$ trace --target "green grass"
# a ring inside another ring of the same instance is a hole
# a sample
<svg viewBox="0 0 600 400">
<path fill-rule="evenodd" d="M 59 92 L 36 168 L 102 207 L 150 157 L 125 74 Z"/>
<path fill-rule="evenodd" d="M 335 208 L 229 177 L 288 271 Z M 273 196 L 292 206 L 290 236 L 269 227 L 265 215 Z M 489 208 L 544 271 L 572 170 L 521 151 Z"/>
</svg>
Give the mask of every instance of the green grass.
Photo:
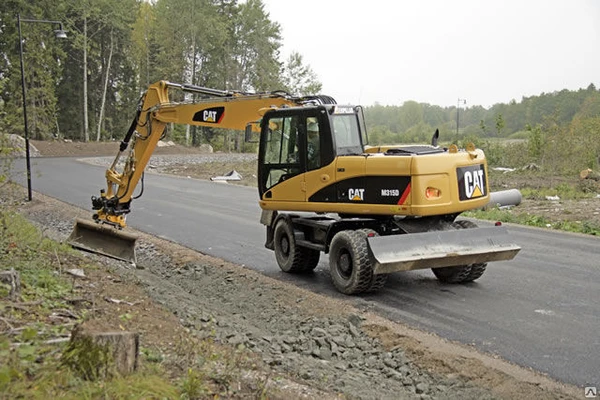
<svg viewBox="0 0 600 400">
<path fill-rule="evenodd" d="M 0 339 L 0 398 L 18 398 L 45 399 L 55 397 L 66 399 L 86 399 L 101 398 L 120 399 L 143 398 L 178 398 L 181 393 L 177 386 L 164 379 L 164 371 L 144 372 L 127 377 L 120 377 L 106 381 L 93 381 L 82 379 L 61 360 L 67 344 L 47 344 L 46 340 L 68 334 L 74 325 L 45 323 L 48 317 L 57 309 L 74 311 L 66 299 L 72 295 L 73 281 L 59 272 L 59 260 L 68 258 L 77 259 L 74 252 L 70 247 L 47 238 L 39 230 L 18 214 L 5 210 L 0 210 L 0 266 L 12 268 L 19 273 L 22 288 L 18 301 L 8 298 L 10 288 L 3 284 L 0 294 L 0 314 L 3 318 Z M 82 262 L 81 267 L 90 268 Z"/>
<path fill-rule="evenodd" d="M 544 217 L 535 215 L 514 213 L 512 210 L 496 209 L 468 211 L 462 214 L 464 216 L 484 220 L 498 221 L 536 227 L 548 228 L 571 232 L 600 236 L 600 226 L 595 225 L 586 221 L 579 222 L 575 221 L 552 221 Z"/>
<path fill-rule="evenodd" d="M 524 199 L 542 200 L 549 196 L 557 196 L 561 199 L 566 200 L 578 200 L 595 197 L 595 190 L 587 189 L 584 183 L 581 183 L 577 185 L 573 185 L 562 183 L 552 187 L 538 188 L 529 188 L 527 187 L 519 189 Z"/>
</svg>

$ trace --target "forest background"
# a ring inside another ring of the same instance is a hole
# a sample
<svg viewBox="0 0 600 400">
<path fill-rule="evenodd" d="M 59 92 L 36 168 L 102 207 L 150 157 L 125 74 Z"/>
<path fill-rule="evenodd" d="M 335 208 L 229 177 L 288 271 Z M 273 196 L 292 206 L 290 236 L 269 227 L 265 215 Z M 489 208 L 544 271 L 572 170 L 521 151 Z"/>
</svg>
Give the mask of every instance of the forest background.
<svg viewBox="0 0 600 400">
<path fill-rule="evenodd" d="M 298 52 L 281 61 L 281 25 L 272 21 L 261 0 L 157 0 L 153 2 L 134 0 L 5 0 L 0 6 L 0 133 L 24 134 L 17 14 L 22 18 L 62 21 L 68 39 L 55 39 L 48 24 L 22 23 L 29 132 L 30 138 L 39 140 L 68 139 L 87 142 L 121 139 L 131 122 L 141 93 L 153 82 L 163 80 L 225 90 L 250 92 L 284 90 L 297 95 L 317 94 L 322 87 L 317 75 Z M 491 165 L 516 168 L 534 163 L 550 174 L 571 175 L 585 168 L 598 169 L 600 162 L 600 91 L 591 82 L 588 87 L 573 91 L 564 89 L 496 104 L 489 108 L 457 102 L 457 106 L 445 107 L 411 101 L 398 105 L 367 105 L 364 110 L 371 144 L 430 142 L 434 129 L 439 129 L 443 143 L 463 144 L 469 141 L 484 149 Z M 254 151 L 241 143 L 241 133 L 189 126 L 172 126 L 168 133 L 170 140 L 190 146 L 208 143 L 217 151 Z"/>
</svg>

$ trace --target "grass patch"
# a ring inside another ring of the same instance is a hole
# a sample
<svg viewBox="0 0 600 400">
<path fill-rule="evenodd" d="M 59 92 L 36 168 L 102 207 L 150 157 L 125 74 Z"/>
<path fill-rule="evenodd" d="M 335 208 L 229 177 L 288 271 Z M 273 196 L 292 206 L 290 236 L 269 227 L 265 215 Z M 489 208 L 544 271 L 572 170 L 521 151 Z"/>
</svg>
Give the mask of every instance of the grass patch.
<svg viewBox="0 0 600 400">
<path fill-rule="evenodd" d="M 68 246 L 51 240 L 19 214 L 3 209 L 0 213 L 0 265 L 14 269 L 19 274 L 21 289 L 18 298 L 9 298 L 10 288 L 3 284 L 0 299 L 0 388 L 1 398 L 20 398 L 43 399 L 55 397 L 67 399 L 83 399 L 106 398 L 114 399 L 137 398 L 179 398 L 181 392 L 176 385 L 166 380 L 164 371 L 147 372 L 143 371 L 128 377 L 119 377 L 109 380 L 95 381 L 78 377 L 68 365 L 62 361 L 70 332 L 76 324 L 84 320 L 86 313 L 68 302 L 75 295 L 73 279 L 61 272 L 65 268 L 79 268 L 90 270 L 91 266 Z M 57 314 L 68 317 L 56 318 Z"/>
<path fill-rule="evenodd" d="M 542 216 L 523 213 L 517 213 L 512 210 L 508 210 L 495 208 L 487 210 L 476 210 L 465 212 L 461 215 L 468 217 L 484 220 L 498 221 L 536 227 L 548 228 L 571 232 L 600 236 L 600 227 L 587 221 L 554 221 Z"/>
<path fill-rule="evenodd" d="M 595 191 L 587 190 L 581 188 L 582 184 L 574 185 L 565 183 L 561 183 L 551 187 L 537 188 L 525 187 L 520 190 L 524 199 L 541 200 L 545 199 L 548 197 L 552 197 L 557 196 L 561 199 L 566 200 L 578 200 L 595 197 Z"/>
</svg>

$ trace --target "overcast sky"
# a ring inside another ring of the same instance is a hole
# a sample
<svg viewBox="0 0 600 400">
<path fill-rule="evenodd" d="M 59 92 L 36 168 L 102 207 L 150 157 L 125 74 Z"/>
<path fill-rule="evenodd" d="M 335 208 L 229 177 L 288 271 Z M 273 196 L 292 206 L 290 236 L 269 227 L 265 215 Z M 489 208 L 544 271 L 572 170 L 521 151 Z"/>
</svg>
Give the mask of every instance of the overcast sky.
<svg viewBox="0 0 600 400">
<path fill-rule="evenodd" d="M 280 23 L 283 40 L 282 56 L 286 59 L 290 52 L 298 51 L 323 84 L 322 93 L 334 97 L 338 103 L 397 105 L 409 100 L 444 106 L 456 105 L 459 99 L 466 99 L 467 106 L 481 105 L 487 108 L 496 103 L 506 103 L 513 99 L 520 102 L 522 97 L 566 89 L 575 90 L 593 83 L 600 89 L 600 0 L 362 0 L 304 0 L 298 1 L 262 0 L 271 20 Z"/>
</svg>

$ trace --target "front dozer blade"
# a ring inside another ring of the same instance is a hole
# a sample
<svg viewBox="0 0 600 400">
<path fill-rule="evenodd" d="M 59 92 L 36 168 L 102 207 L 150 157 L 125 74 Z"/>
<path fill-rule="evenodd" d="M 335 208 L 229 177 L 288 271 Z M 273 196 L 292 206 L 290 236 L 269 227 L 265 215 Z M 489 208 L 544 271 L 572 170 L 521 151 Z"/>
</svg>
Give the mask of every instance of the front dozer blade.
<svg viewBox="0 0 600 400">
<path fill-rule="evenodd" d="M 513 259 L 520 250 L 519 246 L 508 242 L 508 232 L 505 227 L 490 227 L 447 231 L 439 231 L 398 235 L 368 237 L 368 243 L 375 259 L 374 266 L 374 274 L 380 274 L 400 271 L 466 265 Z"/>
<path fill-rule="evenodd" d="M 135 248 L 135 243 L 138 236 L 131 233 L 123 232 L 112 226 L 91 221 L 76 219 L 75 225 L 73 231 L 67 240 L 67 243 L 76 248 L 91 252 L 100 254 L 117 259 L 133 263 L 136 263 Z"/>
</svg>

